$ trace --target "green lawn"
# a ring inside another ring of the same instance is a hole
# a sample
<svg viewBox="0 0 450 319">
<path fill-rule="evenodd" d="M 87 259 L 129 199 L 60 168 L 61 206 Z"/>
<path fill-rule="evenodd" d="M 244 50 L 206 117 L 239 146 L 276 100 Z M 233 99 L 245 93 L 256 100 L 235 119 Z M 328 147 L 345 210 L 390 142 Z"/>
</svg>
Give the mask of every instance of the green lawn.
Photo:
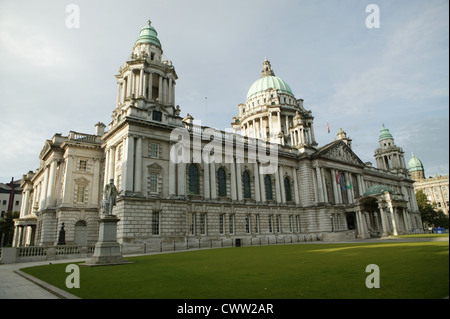
<svg viewBox="0 0 450 319">
<path fill-rule="evenodd" d="M 67 289 L 64 283 L 69 274 L 64 271 L 67 264 L 56 264 L 21 269 L 23 271 L 83 298 L 163 298 L 178 299 L 203 298 L 238 299 L 255 298 L 286 299 L 309 298 L 439 298 L 449 295 L 449 242 L 441 242 L 324 244 L 299 244 L 272 246 L 226 248 L 133 257 L 126 258 L 134 264 L 99 267 L 80 267 L 80 288 Z M 367 264 L 377 264 L 380 270 L 380 288 L 368 289 L 365 284 L 366 278 L 369 274 L 365 271 Z"/>
<path fill-rule="evenodd" d="M 442 234 L 436 234 L 433 233 L 429 234 L 412 234 L 395 236 L 392 237 L 405 238 L 448 238 L 449 236 L 449 234 L 448 233 Z"/>
</svg>

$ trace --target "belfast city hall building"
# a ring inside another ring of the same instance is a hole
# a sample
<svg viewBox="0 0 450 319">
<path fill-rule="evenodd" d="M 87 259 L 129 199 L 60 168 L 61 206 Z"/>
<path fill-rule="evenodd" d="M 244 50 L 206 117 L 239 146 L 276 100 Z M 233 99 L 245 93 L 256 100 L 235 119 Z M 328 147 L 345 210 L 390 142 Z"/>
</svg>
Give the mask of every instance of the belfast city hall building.
<svg viewBox="0 0 450 319">
<path fill-rule="evenodd" d="M 191 115 L 181 116 L 181 109 L 175 102 L 178 77 L 172 62 L 162 60 L 162 46 L 152 25 L 148 22 L 135 42 L 130 58 L 121 66 L 117 75 L 117 101 L 110 124 L 97 123 L 93 134 L 70 131 L 67 136 L 56 134 L 45 143 L 40 155 L 40 168 L 24 175 L 22 179 L 22 204 L 19 218 L 15 220 L 14 246 L 57 245 L 59 231 L 64 227 L 66 245 L 94 245 L 98 238 L 100 210 L 104 187 L 112 181 L 119 191 L 113 212 L 120 220 L 117 227 L 117 238 L 124 252 L 133 252 L 143 245 L 157 245 L 161 243 L 207 241 L 213 242 L 236 241 L 244 245 L 256 242 L 273 242 L 309 239 L 334 241 L 387 236 L 411 232 L 422 226 L 411 178 L 405 165 L 404 154 L 386 127 L 381 127 L 378 144 L 374 137 L 376 167 L 361 161 L 352 149 L 352 141 L 341 128 L 333 142 L 320 147 L 315 138 L 313 113 L 305 107 L 302 99 L 295 97 L 289 85 L 275 74 L 269 61 L 263 61 L 260 77 L 250 86 L 245 103 L 239 104 L 229 130 L 221 131 L 200 125 Z"/>
</svg>

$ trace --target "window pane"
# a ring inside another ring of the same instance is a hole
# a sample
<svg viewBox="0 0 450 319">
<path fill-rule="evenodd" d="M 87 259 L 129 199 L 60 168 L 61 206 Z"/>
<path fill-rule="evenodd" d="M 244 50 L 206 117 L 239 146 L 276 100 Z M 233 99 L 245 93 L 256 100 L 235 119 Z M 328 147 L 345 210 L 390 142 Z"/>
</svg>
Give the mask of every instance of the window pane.
<svg viewBox="0 0 450 319">
<path fill-rule="evenodd" d="M 153 111 L 152 114 L 152 120 L 161 122 L 162 120 L 162 112 L 158 111 Z"/>
<path fill-rule="evenodd" d="M 265 175 L 264 179 L 265 185 L 266 200 L 273 200 L 272 190 L 272 186 L 271 179 L 269 175 Z"/>
<path fill-rule="evenodd" d="M 244 188 L 244 198 L 251 198 L 251 192 L 250 177 L 248 173 L 248 172 L 245 171 L 242 176 L 243 180 Z"/>
<path fill-rule="evenodd" d="M 219 168 L 218 173 L 217 171 L 218 177 L 218 186 L 219 196 L 227 196 L 226 181 L 226 174 L 224 170 L 225 169 Z"/>
<path fill-rule="evenodd" d="M 158 173 L 149 173 L 149 192 L 152 193 L 158 193 Z"/>
<path fill-rule="evenodd" d="M 288 177 L 285 177 L 284 182 L 285 189 L 286 201 L 292 201 L 292 196 L 291 192 L 290 181 Z"/>
<path fill-rule="evenodd" d="M 192 164 L 189 167 L 189 193 L 192 194 L 199 194 L 199 175 L 198 168 L 196 165 Z"/>
<path fill-rule="evenodd" d="M 152 234 L 155 235 L 159 235 L 159 212 L 153 212 L 152 221 Z"/>
</svg>

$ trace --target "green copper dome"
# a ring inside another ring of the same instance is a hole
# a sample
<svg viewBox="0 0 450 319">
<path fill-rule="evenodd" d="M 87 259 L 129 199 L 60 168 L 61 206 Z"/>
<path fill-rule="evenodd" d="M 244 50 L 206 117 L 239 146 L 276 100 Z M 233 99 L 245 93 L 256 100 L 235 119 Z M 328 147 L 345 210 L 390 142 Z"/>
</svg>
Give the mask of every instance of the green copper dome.
<svg viewBox="0 0 450 319">
<path fill-rule="evenodd" d="M 285 81 L 278 77 L 274 76 L 264 76 L 253 83 L 249 90 L 247 94 L 247 100 L 269 89 L 276 89 L 282 93 L 288 94 L 294 97 L 294 95 L 289 85 Z"/>
<path fill-rule="evenodd" d="M 379 141 L 387 139 L 393 139 L 393 137 L 390 133 L 388 129 L 384 126 L 384 123 L 383 126 L 381 130 L 380 131 Z"/>
<path fill-rule="evenodd" d="M 416 157 L 415 157 L 414 153 L 412 153 L 412 157 L 409 161 L 408 164 L 408 168 L 409 172 L 420 171 L 424 171 L 423 165 L 421 161 Z"/>
<path fill-rule="evenodd" d="M 149 19 L 146 26 L 142 28 L 140 32 L 140 36 L 138 38 L 135 43 L 135 45 L 141 43 L 150 43 L 155 45 L 161 48 L 161 44 L 158 38 L 157 37 L 157 33 L 155 29 L 151 26 L 151 22 Z"/>
<path fill-rule="evenodd" d="M 378 195 L 383 193 L 386 191 L 390 192 L 388 193 L 393 193 L 391 189 L 384 185 L 381 185 L 377 184 L 372 186 L 367 189 L 363 196 L 374 195 Z"/>
</svg>

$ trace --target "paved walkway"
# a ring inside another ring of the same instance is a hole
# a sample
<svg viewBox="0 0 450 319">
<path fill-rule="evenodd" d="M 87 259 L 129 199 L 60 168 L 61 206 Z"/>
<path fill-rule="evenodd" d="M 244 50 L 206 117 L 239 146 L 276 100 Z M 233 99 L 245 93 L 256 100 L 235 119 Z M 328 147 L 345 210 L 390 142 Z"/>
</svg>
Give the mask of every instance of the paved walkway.
<svg viewBox="0 0 450 319">
<path fill-rule="evenodd" d="M 0 299 L 45 299 L 76 298 L 76 297 L 53 286 L 47 284 L 33 277 L 23 277 L 28 275 L 22 273 L 22 275 L 19 274 L 21 268 L 30 267 L 52 263 L 65 263 L 86 261 L 87 259 L 58 260 L 10 264 L 0 264 Z M 346 243 L 373 242 L 371 243 L 382 242 L 406 242 L 429 241 L 435 241 L 437 240 L 448 241 L 448 238 L 420 238 L 383 238 L 381 239 L 357 240 L 345 242 Z M 326 242 L 314 242 L 320 244 Z M 311 244 L 309 241 L 304 244 Z M 448 295 L 445 299 L 449 299 Z"/>
</svg>

